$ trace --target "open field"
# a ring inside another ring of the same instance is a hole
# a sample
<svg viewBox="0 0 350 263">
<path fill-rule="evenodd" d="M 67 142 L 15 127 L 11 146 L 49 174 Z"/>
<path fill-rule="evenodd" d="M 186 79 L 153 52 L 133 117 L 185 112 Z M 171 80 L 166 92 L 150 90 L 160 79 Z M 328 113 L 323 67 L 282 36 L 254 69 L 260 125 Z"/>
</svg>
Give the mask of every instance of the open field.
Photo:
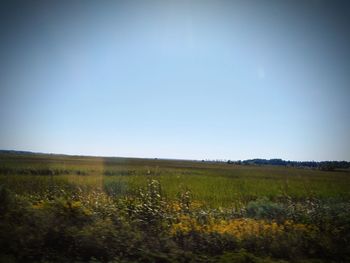
<svg viewBox="0 0 350 263">
<path fill-rule="evenodd" d="M 2 153 L 0 157 L 0 177 L 2 212 L 0 217 L 1 245 L 5 249 L 2 258 L 12 262 L 23 261 L 70 261 L 133 262 L 272 262 L 326 261 L 345 262 L 349 259 L 350 171 L 324 171 L 274 166 L 252 166 L 192 161 L 125 158 L 105 158 L 56 155 L 10 154 Z"/>
<path fill-rule="evenodd" d="M 155 179 L 160 182 L 165 195 L 170 198 L 175 198 L 182 188 L 187 188 L 191 190 L 194 199 L 215 207 L 219 206 L 230 207 L 237 201 L 247 202 L 263 196 L 273 199 L 286 195 L 296 199 L 302 199 L 307 197 L 348 199 L 350 195 L 350 172 L 342 171 L 328 172 L 316 170 L 280 167 L 234 165 L 223 163 L 208 163 L 192 161 L 114 158 L 79 157 L 39 155 L 33 156 L 22 155 L 22 156 L 5 155 L 1 157 L 0 164 L 0 182 L 6 184 L 16 193 L 40 193 L 46 191 L 49 184 L 56 184 L 77 185 L 83 188 L 90 189 L 99 188 L 117 196 L 132 194 L 135 190 L 146 185 L 149 179 Z"/>
</svg>

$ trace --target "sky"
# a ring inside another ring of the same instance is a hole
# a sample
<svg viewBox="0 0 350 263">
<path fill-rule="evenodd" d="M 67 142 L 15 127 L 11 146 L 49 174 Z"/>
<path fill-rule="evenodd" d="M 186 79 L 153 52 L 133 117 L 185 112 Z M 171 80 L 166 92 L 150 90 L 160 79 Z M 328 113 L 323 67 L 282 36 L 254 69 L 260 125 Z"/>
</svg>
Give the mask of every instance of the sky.
<svg viewBox="0 0 350 263">
<path fill-rule="evenodd" d="M 169 1 L 29 1 L 1 1 L 0 11 L 0 149 L 87 155 L 191 159 L 218 159 L 281 158 L 289 160 L 350 160 L 350 7 L 347 1 L 308 0 L 304 1 L 248 1 Z"/>
</svg>

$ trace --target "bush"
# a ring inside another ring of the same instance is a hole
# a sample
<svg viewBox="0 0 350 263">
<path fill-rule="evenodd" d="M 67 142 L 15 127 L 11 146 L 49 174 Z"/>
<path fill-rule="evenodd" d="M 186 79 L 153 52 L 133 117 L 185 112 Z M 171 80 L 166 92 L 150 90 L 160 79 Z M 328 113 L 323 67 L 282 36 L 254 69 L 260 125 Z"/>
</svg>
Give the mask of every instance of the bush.
<svg viewBox="0 0 350 263">
<path fill-rule="evenodd" d="M 249 202 L 246 208 L 246 210 L 247 216 L 252 218 L 259 219 L 264 219 L 275 220 L 278 222 L 283 222 L 287 217 L 286 210 L 281 204 L 275 203 L 269 200 L 265 197 L 259 199 L 258 200 Z"/>
<path fill-rule="evenodd" d="M 338 203 L 334 205 L 321 200 L 306 200 L 299 202 L 274 203 L 265 198 L 250 202 L 244 211 L 238 216 L 236 212 L 229 209 L 209 209 L 192 201 L 190 192 L 186 189 L 179 196 L 178 200 L 168 200 L 163 194 L 159 181 L 150 180 L 145 188 L 141 189 L 135 197 L 117 198 L 100 191 L 88 191 L 76 190 L 73 195 L 66 194 L 52 195 L 48 198 L 39 200 L 37 196 L 24 195 L 18 196 L 7 190 L 4 186 L 0 187 L 0 261 L 9 262 L 162 262 L 277 262 L 313 259 L 315 263 L 319 257 L 327 261 L 342 262 L 349 262 L 350 224 L 350 207 L 348 203 Z"/>
</svg>

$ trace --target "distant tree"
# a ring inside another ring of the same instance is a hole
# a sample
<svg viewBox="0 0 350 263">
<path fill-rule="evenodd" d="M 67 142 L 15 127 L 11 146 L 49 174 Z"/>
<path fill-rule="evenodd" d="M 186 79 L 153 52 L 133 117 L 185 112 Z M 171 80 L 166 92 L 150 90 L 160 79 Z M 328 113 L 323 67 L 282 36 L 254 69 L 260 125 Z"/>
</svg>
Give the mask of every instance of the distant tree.
<svg viewBox="0 0 350 263">
<path fill-rule="evenodd" d="M 319 165 L 319 169 L 325 171 L 334 171 L 337 166 L 335 162 L 323 162 Z"/>
</svg>

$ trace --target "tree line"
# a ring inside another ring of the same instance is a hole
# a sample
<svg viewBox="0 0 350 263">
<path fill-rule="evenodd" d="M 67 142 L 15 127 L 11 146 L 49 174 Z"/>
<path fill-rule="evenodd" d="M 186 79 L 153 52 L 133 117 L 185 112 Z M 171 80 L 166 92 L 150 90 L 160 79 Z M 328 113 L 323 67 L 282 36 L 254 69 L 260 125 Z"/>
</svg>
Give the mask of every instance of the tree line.
<svg viewBox="0 0 350 263">
<path fill-rule="evenodd" d="M 240 160 L 234 161 L 228 160 L 227 162 L 228 164 L 245 165 L 263 165 L 284 166 L 293 167 L 310 168 L 331 171 L 331 170 L 340 169 L 349 169 L 350 167 L 350 162 L 344 161 L 319 161 L 321 162 L 313 161 L 294 161 L 279 159 L 250 159 L 248 160 Z"/>
</svg>

